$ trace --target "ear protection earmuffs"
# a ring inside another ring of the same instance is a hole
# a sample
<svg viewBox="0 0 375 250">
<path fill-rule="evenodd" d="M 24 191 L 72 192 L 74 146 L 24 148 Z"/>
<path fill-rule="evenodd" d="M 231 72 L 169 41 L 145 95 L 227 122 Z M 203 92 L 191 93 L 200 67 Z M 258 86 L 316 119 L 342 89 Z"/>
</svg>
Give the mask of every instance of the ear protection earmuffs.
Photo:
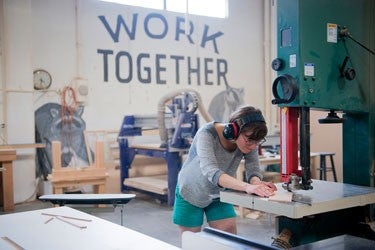
<svg viewBox="0 0 375 250">
<path fill-rule="evenodd" d="M 237 139 L 240 133 L 241 128 L 245 125 L 249 124 L 250 123 L 261 122 L 265 122 L 265 120 L 261 112 L 255 112 L 239 118 L 225 125 L 223 130 L 223 134 L 224 138 L 228 140 L 232 140 Z"/>
</svg>

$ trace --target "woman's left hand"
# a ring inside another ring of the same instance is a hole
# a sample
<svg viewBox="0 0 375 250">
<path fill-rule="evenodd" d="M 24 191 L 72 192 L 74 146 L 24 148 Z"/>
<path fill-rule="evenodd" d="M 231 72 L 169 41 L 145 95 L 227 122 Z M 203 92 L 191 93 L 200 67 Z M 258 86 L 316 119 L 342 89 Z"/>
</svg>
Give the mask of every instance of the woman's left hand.
<svg viewBox="0 0 375 250">
<path fill-rule="evenodd" d="M 255 178 L 251 180 L 251 184 L 258 185 L 265 185 L 270 188 L 274 191 L 277 191 L 277 187 L 271 182 L 266 182 L 262 181 L 257 177 L 255 177 Z"/>
<path fill-rule="evenodd" d="M 277 191 L 277 187 L 271 182 L 262 182 L 264 181 L 260 182 L 264 185 L 268 186 L 270 188 L 274 191 Z"/>
</svg>

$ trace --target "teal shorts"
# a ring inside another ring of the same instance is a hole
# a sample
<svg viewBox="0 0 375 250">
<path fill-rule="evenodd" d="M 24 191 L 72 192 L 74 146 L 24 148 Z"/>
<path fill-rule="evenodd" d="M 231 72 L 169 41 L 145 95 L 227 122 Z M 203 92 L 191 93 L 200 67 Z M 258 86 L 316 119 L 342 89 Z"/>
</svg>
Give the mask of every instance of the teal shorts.
<svg viewBox="0 0 375 250">
<path fill-rule="evenodd" d="M 232 204 L 224 203 L 217 199 L 213 200 L 211 204 L 205 208 L 201 208 L 193 205 L 188 202 L 181 197 L 178 187 L 176 187 L 175 198 L 173 212 L 173 223 L 185 227 L 198 227 L 203 225 L 204 214 L 206 216 L 207 222 L 229 218 L 233 218 L 237 216 L 235 212 L 234 208 Z"/>
</svg>

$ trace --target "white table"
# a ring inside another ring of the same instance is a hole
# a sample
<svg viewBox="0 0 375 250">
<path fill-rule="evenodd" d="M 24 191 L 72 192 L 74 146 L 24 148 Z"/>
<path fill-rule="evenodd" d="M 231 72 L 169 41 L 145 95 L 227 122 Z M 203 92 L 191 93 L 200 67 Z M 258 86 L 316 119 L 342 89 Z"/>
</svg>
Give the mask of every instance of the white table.
<svg viewBox="0 0 375 250">
<path fill-rule="evenodd" d="M 53 204 L 63 206 L 66 204 L 87 204 L 96 205 L 111 204 L 114 208 L 119 205 L 121 209 L 121 225 L 123 225 L 123 213 L 124 205 L 130 201 L 135 198 L 135 194 L 51 194 L 49 195 L 42 195 L 37 199 L 44 201 L 49 201 Z"/>
<path fill-rule="evenodd" d="M 123 249 L 138 249 L 142 250 L 149 249 L 157 250 L 180 249 L 172 245 L 146 235 L 102 219 L 77 210 L 69 207 L 65 206 L 32 211 L 1 215 L 0 218 L 0 249 L 4 250 L 17 249 L 8 241 L 3 238 L 6 237 L 16 243 L 23 248 L 29 250 L 48 250 L 52 249 L 57 250 L 75 249 L 79 250 L 86 249 L 94 250 Z M 45 215 L 44 214 L 60 215 L 61 220 L 53 216 Z M 77 218 L 87 220 L 91 221 L 77 220 Z M 75 224 L 73 225 L 66 222 L 66 221 Z M 72 217 L 76 219 L 66 218 Z"/>
</svg>

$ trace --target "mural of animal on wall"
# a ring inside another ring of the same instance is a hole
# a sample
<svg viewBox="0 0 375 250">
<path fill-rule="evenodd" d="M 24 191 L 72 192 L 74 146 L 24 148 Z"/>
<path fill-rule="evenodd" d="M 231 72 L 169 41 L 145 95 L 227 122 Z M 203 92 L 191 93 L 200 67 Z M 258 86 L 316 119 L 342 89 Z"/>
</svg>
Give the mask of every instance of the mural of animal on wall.
<svg viewBox="0 0 375 250">
<path fill-rule="evenodd" d="M 220 122 L 228 122 L 229 117 L 231 113 L 235 111 L 236 109 L 244 104 L 244 88 L 235 88 L 231 87 L 226 83 L 226 89 L 218 94 L 211 100 L 208 111 L 211 116 L 215 121 Z"/>
<path fill-rule="evenodd" d="M 63 114 L 61 105 L 56 103 L 48 103 L 35 110 L 35 131 L 36 143 L 45 143 L 46 147 L 37 149 L 36 166 L 36 177 L 42 177 L 46 180 L 48 175 L 52 170 L 52 141 L 60 141 L 62 146 L 61 153 L 62 151 L 61 159 L 62 167 L 75 166 L 88 166 L 89 162 L 84 135 L 84 131 L 86 127 L 86 122 L 81 118 L 85 107 L 78 106 L 74 113 Z"/>
</svg>

